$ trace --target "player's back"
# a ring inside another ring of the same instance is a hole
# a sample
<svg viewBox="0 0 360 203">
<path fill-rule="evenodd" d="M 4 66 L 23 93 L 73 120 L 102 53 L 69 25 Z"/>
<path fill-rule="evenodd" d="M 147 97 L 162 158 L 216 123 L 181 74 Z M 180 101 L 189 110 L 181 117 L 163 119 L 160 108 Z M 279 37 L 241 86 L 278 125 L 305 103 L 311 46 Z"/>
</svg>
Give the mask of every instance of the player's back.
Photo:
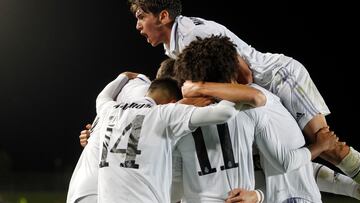
<svg viewBox="0 0 360 203">
<path fill-rule="evenodd" d="M 254 126 L 243 112 L 239 112 L 235 117 L 231 119 L 225 124 L 208 126 L 199 128 L 189 136 L 184 136 L 178 143 L 176 148 L 180 151 L 183 162 L 184 197 L 183 201 L 188 203 L 197 202 L 223 202 L 231 189 L 239 187 L 246 189 L 254 189 L 254 177 L 252 155 L 252 147 L 254 130 Z"/>
<path fill-rule="evenodd" d="M 102 133 L 101 138 L 101 157 L 99 175 L 99 202 L 104 202 L 108 203 L 117 202 L 170 202 L 171 166 L 171 156 L 174 140 L 170 135 L 177 135 L 181 136 L 191 132 L 188 128 L 188 120 L 191 114 L 192 107 L 176 108 L 176 104 L 162 105 L 155 105 L 154 101 L 149 98 L 144 98 L 141 100 L 130 103 L 123 103 L 114 107 L 107 115 L 108 123 L 101 128 Z"/>
<path fill-rule="evenodd" d="M 88 143 L 82 152 L 80 157 L 75 168 L 72 176 L 70 182 L 67 197 L 67 203 L 72 203 L 77 201 L 78 199 L 83 198 L 89 195 L 98 195 L 98 187 L 99 151 L 99 141 L 100 137 L 99 132 L 100 124 L 104 119 L 98 115 L 97 115 L 92 125 L 92 129 L 90 131 L 90 138 L 88 139 Z M 117 102 L 129 102 L 141 98 L 145 95 L 148 88 L 150 84 L 150 80 L 144 75 L 140 74 L 136 78 L 129 80 L 125 77 L 123 77 L 118 87 L 121 90 L 117 98 Z"/>
<path fill-rule="evenodd" d="M 262 165 L 265 175 L 267 192 L 266 197 L 269 202 L 281 202 L 292 197 L 301 197 L 310 201 L 317 202 L 321 202 L 320 194 L 313 176 L 313 171 L 308 150 L 302 147 L 306 144 L 301 131 L 294 119 L 281 103 L 278 97 L 266 90 L 256 85 L 252 86 L 262 91 L 267 96 L 267 102 L 265 106 L 244 111 L 246 113 L 257 122 L 257 129 L 255 135 L 255 141 L 258 146 Z"/>
<path fill-rule="evenodd" d="M 285 66 L 292 58 L 282 55 L 284 54 L 267 53 L 263 53 L 257 50 L 242 40 L 234 33 L 224 26 L 216 22 L 195 17 L 178 16 L 173 27 L 176 31 L 172 33 L 178 36 L 172 36 L 171 40 L 177 39 L 177 42 L 171 42 L 170 44 L 177 44 L 171 47 L 175 50 L 170 50 L 165 46 L 167 55 L 173 58 L 177 58 L 173 55 L 177 55 L 193 41 L 197 40 L 197 37 L 204 38 L 209 37 L 212 35 L 220 35 L 229 37 L 231 41 L 235 44 L 239 54 L 245 59 L 253 73 L 254 81 L 262 86 L 264 86 L 268 84 L 279 69 Z"/>
</svg>

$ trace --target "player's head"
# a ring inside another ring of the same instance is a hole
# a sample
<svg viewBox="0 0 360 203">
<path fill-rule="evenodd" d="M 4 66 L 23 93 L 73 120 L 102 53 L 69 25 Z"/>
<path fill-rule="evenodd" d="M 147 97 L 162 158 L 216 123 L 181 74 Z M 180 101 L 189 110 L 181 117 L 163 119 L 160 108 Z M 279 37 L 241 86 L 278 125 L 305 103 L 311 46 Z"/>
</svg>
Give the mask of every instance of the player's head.
<svg viewBox="0 0 360 203">
<path fill-rule="evenodd" d="M 206 81 L 209 82 L 231 82 L 236 81 L 238 74 L 238 69 L 239 63 L 237 58 L 237 54 L 236 45 L 232 43 L 228 37 L 220 36 L 216 36 L 212 36 L 204 39 L 199 38 L 195 41 L 191 42 L 183 51 L 179 56 L 175 64 L 175 70 L 177 78 L 181 80 Z"/>
<path fill-rule="evenodd" d="M 169 78 L 160 78 L 153 80 L 149 88 L 147 95 L 148 96 L 155 100 L 156 104 L 163 104 L 172 103 L 182 99 L 182 94 L 180 89 L 176 80 Z"/>
<path fill-rule="evenodd" d="M 181 14 L 182 9 L 182 5 L 181 0 L 129 0 L 130 8 L 131 11 L 134 15 L 140 9 L 146 13 L 151 13 L 154 15 L 158 16 L 161 12 L 165 10 L 169 13 L 169 17 L 173 20 L 175 20 L 175 18 Z"/>
<path fill-rule="evenodd" d="M 140 34 L 147 38 L 148 44 L 149 42 L 152 46 L 156 46 L 162 43 L 168 43 L 172 25 L 176 17 L 181 14 L 182 6 L 180 0 L 129 0 L 130 8 L 131 11 L 135 16 L 137 20 L 136 29 L 140 31 Z"/>
<path fill-rule="evenodd" d="M 168 58 L 161 62 L 161 63 L 156 75 L 156 78 L 161 78 L 168 77 L 173 78 L 175 76 L 174 73 L 174 67 L 175 59 L 169 58 Z"/>
</svg>

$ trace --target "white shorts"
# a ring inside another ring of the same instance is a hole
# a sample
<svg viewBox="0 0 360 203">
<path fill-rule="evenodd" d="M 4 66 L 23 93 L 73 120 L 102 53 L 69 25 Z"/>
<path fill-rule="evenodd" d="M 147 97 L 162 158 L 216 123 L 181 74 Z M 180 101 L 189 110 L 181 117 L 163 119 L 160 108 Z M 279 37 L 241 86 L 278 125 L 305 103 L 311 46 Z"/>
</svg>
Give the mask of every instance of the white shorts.
<svg viewBox="0 0 360 203">
<path fill-rule="evenodd" d="M 331 114 L 321 95 L 317 89 L 310 76 L 308 72 L 303 65 L 296 60 L 292 59 L 287 65 L 279 70 L 275 75 L 273 79 L 270 84 L 269 90 L 280 98 L 283 104 L 296 120 L 301 129 L 304 129 L 305 126 L 315 115 L 320 114 L 326 115 Z"/>
</svg>

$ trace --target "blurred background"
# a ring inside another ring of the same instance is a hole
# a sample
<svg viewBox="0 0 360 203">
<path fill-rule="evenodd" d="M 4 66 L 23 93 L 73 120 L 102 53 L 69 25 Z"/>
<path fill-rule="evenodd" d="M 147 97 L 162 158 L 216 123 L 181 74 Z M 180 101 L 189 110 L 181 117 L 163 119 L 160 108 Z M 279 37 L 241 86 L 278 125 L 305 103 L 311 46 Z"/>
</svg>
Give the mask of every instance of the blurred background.
<svg viewBox="0 0 360 203">
<path fill-rule="evenodd" d="M 95 115 L 95 100 L 97 95 L 104 86 L 118 74 L 127 70 L 144 73 L 153 79 L 160 62 L 166 58 L 162 46 L 152 48 L 135 28 L 135 19 L 131 13 L 125 0 L 88 1 L 24 0 L 0 0 L 0 185 L 0 203 L 64 203 L 71 174 L 82 151 L 78 137 L 80 132 L 87 123 L 91 123 Z M 268 2 L 232 1 L 198 1 L 183 1 L 183 15 L 199 17 L 216 21 L 226 26 L 246 42 L 262 52 L 282 53 L 298 60 L 304 64 L 332 112 L 327 118 L 332 130 L 345 141 L 359 150 L 360 144 L 356 142 L 359 111 L 356 96 L 359 86 L 357 73 L 359 53 L 359 17 L 354 5 L 343 2 L 316 4 L 301 2 L 283 3 L 275 1 Z M 355 200 L 325 194 L 325 202 L 343 200 L 348 203 Z"/>
</svg>

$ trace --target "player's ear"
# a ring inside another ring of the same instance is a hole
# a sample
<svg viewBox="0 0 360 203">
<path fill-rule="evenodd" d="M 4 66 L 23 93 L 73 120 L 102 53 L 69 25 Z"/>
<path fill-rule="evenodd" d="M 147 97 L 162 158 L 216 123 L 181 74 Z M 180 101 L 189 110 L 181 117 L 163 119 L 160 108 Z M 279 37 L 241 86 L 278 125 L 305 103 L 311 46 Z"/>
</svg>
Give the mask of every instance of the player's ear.
<svg viewBox="0 0 360 203">
<path fill-rule="evenodd" d="M 159 14 L 159 19 L 162 24 L 167 24 L 171 22 L 172 22 L 172 20 L 168 11 L 166 10 L 162 10 Z"/>
</svg>

